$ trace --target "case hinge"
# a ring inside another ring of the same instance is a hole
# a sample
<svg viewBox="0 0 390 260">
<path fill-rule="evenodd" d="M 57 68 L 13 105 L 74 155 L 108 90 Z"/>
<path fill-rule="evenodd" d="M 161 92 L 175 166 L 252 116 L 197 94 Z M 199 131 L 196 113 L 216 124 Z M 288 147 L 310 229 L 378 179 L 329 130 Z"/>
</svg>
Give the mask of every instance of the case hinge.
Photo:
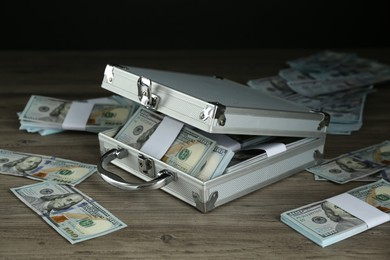
<svg viewBox="0 0 390 260">
<path fill-rule="evenodd" d="M 156 95 L 152 94 L 151 88 L 152 86 L 152 81 L 149 79 L 143 77 L 139 77 L 137 82 L 138 92 L 138 97 L 142 105 L 143 105 L 147 108 L 149 108 L 156 109 L 159 102 L 159 97 Z"/>
<path fill-rule="evenodd" d="M 209 118 L 216 118 L 220 126 L 224 126 L 226 122 L 225 112 L 226 108 L 225 106 L 217 102 L 208 102 L 213 105 L 206 105 L 206 106 L 200 114 L 199 118 L 204 121 L 205 121 Z"/>
<path fill-rule="evenodd" d="M 139 154 L 138 159 L 138 163 L 139 171 L 143 173 L 151 178 L 155 178 L 156 176 L 154 162 L 152 159 L 148 158 L 141 154 Z"/>
</svg>

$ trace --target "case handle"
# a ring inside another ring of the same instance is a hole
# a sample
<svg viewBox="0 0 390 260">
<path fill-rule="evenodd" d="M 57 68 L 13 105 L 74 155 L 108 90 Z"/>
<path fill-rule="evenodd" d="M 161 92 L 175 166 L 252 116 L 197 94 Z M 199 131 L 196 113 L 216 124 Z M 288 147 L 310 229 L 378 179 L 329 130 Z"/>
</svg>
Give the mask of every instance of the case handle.
<svg viewBox="0 0 390 260">
<path fill-rule="evenodd" d="M 129 183 L 119 176 L 105 169 L 108 163 L 115 159 L 120 159 L 124 158 L 128 155 L 128 151 L 122 148 L 118 149 L 115 148 L 108 151 L 101 157 L 97 166 L 98 172 L 103 179 L 108 183 L 120 189 L 133 191 L 140 190 L 151 190 L 158 189 L 166 185 L 175 180 L 175 174 L 165 169 L 158 172 L 156 178 L 147 182 L 138 184 L 134 183 Z"/>
</svg>

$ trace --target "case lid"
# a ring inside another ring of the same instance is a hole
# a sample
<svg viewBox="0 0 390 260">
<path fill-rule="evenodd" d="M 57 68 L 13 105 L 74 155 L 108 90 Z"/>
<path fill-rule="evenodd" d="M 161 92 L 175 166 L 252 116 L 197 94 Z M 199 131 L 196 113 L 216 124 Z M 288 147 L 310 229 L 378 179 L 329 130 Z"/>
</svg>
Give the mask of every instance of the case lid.
<svg viewBox="0 0 390 260">
<path fill-rule="evenodd" d="M 143 68 L 118 65 L 107 65 L 104 74 L 102 87 L 112 92 L 122 96 L 202 130 L 210 133 L 278 136 L 309 137 L 324 136 L 329 119 L 325 113 L 312 111 L 308 108 L 277 97 L 262 93 L 245 85 L 223 78 Z"/>
</svg>

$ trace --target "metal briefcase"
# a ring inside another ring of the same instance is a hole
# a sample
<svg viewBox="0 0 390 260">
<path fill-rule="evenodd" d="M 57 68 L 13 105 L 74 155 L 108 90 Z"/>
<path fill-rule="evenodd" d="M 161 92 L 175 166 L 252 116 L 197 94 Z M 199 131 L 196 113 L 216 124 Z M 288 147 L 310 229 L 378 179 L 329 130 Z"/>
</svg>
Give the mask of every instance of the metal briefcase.
<svg viewBox="0 0 390 260">
<path fill-rule="evenodd" d="M 246 86 L 224 78 L 118 65 L 106 65 L 102 87 L 112 92 L 134 101 L 148 109 L 154 110 L 205 132 L 215 134 L 232 134 L 262 136 L 270 136 L 283 139 L 284 150 L 270 156 L 263 152 L 248 160 L 228 168 L 221 176 L 206 181 L 202 181 L 126 144 L 115 139 L 118 129 L 111 129 L 98 134 L 101 156 L 98 166 L 98 172 L 104 180 L 112 185 L 125 190 L 161 189 L 189 204 L 204 213 L 233 200 L 302 170 L 321 160 L 325 144 L 326 128 L 330 120 L 327 114 L 309 109 L 281 99 L 263 94 Z M 106 168 L 110 163 L 142 179 L 139 183 L 130 183 Z"/>
</svg>

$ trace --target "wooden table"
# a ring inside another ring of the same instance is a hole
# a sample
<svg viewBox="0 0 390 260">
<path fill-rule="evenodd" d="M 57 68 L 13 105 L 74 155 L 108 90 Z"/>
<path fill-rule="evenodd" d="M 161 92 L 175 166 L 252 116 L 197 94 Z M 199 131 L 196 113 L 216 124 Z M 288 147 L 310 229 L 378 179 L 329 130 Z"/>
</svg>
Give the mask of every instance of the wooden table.
<svg viewBox="0 0 390 260">
<path fill-rule="evenodd" d="M 318 200 L 325 199 L 361 185 L 358 181 L 340 185 L 325 181 L 315 181 L 311 173 L 303 171 L 288 178 L 233 201 L 205 214 L 161 190 L 136 192 L 123 191 L 107 184 L 96 173 L 76 187 L 91 197 L 128 225 L 128 227 L 107 235 L 72 245 L 15 197 L 8 188 L 36 183 L 32 180 L 13 176 L 0 175 L 0 259 L 114 259 L 118 258 L 165 259 L 309 259 L 390 259 L 390 224 L 386 223 L 326 248 L 321 248 L 280 221 L 280 213 Z M 43 95 L 72 100 L 102 97 L 113 94 L 100 87 L 105 65 L 111 63 L 203 74 L 218 75 L 246 84 L 247 80 L 276 75 L 280 69 L 286 67 L 285 61 L 315 53 L 319 49 L 265 49 L 261 50 L 236 50 L 160 51 L 156 50 L 98 51 L 0 51 L 0 149 L 56 156 L 91 164 L 97 164 L 100 157 L 97 134 L 73 131 L 47 136 L 42 136 L 19 130 L 19 123 L 16 113 L 22 110 L 31 95 Z M 377 91 L 368 96 L 365 104 L 362 129 L 349 135 L 328 135 L 325 150 L 325 158 L 329 158 L 390 139 L 390 82 L 374 86 Z M 361 57 L 376 59 L 390 65 L 390 49 L 350 49 L 334 51 L 356 52 Z"/>
</svg>

